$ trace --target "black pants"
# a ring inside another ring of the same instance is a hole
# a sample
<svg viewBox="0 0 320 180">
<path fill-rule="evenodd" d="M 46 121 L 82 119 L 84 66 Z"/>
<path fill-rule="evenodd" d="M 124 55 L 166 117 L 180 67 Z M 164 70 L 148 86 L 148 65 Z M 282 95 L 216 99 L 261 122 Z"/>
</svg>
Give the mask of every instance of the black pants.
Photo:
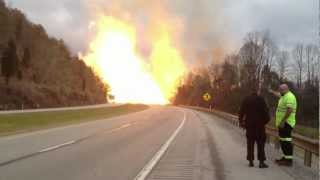
<svg viewBox="0 0 320 180">
<path fill-rule="evenodd" d="M 282 149 L 284 156 L 284 158 L 288 160 L 292 160 L 293 158 L 293 153 L 292 136 L 292 131 L 293 129 L 289 124 L 285 123 L 285 126 L 283 128 L 279 128 L 279 133 L 281 149 Z"/>
<path fill-rule="evenodd" d="M 257 138 L 247 137 L 247 160 L 249 161 L 253 161 L 254 159 L 254 146 L 256 142 L 257 144 L 258 156 L 258 160 L 261 161 L 265 161 L 266 159 L 265 151 L 264 149 L 266 140 L 264 139 L 266 138 Z"/>
</svg>

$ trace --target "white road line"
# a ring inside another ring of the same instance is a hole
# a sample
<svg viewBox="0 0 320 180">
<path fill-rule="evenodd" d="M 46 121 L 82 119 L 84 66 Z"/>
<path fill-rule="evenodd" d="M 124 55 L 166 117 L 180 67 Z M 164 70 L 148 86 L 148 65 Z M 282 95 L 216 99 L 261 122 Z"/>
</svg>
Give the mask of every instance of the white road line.
<svg viewBox="0 0 320 180">
<path fill-rule="evenodd" d="M 73 144 L 77 141 L 74 140 L 72 141 L 71 141 L 61 144 L 53 146 L 43 149 L 37 153 L 41 153 L 54 150 L 62 147 L 65 146 Z"/>
<path fill-rule="evenodd" d="M 120 127 L 112 129 L 106 132 L 106 133 L 110 134 L 121 130 L 129 127 L 133 125 L 132 123 L 128 123 L 126 124 L 120 126 Z"/>
<path fill-rule="evenodd" d="M 121 129 L 129 127 L 133 124 L 129 123 L 126 123 L 128 124 L 125 124 L 119 127 L 121 128 L 118 129 Z"/>
<path fill-rule="evenodd" d="M 43 149 L 39 151 L 36 151 L 32 153 L 27 154 L 23 156 L 17 157 L 13 159 L 4 162 L 0 162 L 0 166 L 3 166 L 17 161 L 31 157 L 39 154 L 51 151 L 71 145 L 79 142 L 94 136 L 98 134 L 93 134 L 93 135 L 78 139 L 70 141 L 60 144 Z M 120 130 L 123 129 L 127 128 L 135 124 L 136 123 L 127 123 L 125 124 L 120 126 L 120 127 L 112 129 L 107 132 L 108 133 L 110 134 Z"/>
<path fill-rule="evenodd" d="M 185 123 L 186 119 L 186 114 L 184 110 L 184 115 L 183 120 L 179 126 L 167 141 L 153 157 L 139 173 L 134 179 L 135 180 L 143 180 L 148 176 L 152 169 L 153 169 L 160 159 L 164 154 L 170 145 L 182 128 Z"/>
<path fill-rule="evenodd" d="M 65 146 L 66 146 L 76 143 L 76 142 L 82 140 L 80 139 L 76 140 L 68 141 L 68 142 L 53 146 L 43 149 L 37 152 L 40 153 L 51 151 Z M 129 123 L 126 123 L 128 124 L 121 125 L 120 127 L 112 129 L 106 133 L 113 133 L 122 129 L 130 127 L 133 124 Z"/>
</svg>

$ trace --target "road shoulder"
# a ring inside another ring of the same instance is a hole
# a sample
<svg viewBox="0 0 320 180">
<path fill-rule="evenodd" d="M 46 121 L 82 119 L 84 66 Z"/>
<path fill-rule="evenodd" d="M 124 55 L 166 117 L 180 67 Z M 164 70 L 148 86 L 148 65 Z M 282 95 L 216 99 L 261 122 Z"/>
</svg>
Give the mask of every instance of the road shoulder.
<svg viewBox="0 0 320 180">
<path fill-rule="evenodd" d="M 202 120 L 203 123 L 206 123 L 214 136 L 218 149 L 222 156 L 225 167 L 227 167 L 226 173 L 227 179 L 279 179 L 283 180 L 290 179 L 308 180 L 313 179 L 318 179 L 317 172 L 311 169 L 304 166 L 301 161 L 297 158 L 292 168 L 280 167 L 272 162 L 273 160 L 280 157 L 280 153 L 275 150 L 270 144 L 266 144 L 267 163 L 270 167 L 267 169 L 261 169 L 257 168 L 257 160 L 255 168 L 248 168 L 246 158 L 246 145 L 245 132 L 220 118 L 206 113 L 200 112 L 196 112 Z"/>
</svg>

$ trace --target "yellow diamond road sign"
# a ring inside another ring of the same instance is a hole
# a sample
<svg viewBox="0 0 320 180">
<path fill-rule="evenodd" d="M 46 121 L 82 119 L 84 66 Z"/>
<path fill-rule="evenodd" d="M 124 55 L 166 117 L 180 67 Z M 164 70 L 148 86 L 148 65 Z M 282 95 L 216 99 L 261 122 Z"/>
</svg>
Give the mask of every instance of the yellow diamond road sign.
<svg viewBox="0 0 320 180">
<path fill-rule="evenodd" d="M 210 101 L 211 97 L 212 96 L 208 93 L 206 93 L 203 95 L 203 99 L 206 101 Z"/>
</svg>

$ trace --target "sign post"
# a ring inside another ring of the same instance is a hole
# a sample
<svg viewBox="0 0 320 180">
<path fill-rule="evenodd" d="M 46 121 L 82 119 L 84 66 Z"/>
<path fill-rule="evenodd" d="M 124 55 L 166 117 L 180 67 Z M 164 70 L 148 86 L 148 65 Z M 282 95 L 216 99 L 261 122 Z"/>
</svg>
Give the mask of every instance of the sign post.
<svg viewBox="0 0 320 180">
<path fill-rule="evenodd" d="M 208 102 L 212 99 L 211 95 L 207 92 L 203 95 L 203 100 L 207 102 Z M 211 103 L 209 107 L 210 109 L 211 112 Z"/>
</svg>

